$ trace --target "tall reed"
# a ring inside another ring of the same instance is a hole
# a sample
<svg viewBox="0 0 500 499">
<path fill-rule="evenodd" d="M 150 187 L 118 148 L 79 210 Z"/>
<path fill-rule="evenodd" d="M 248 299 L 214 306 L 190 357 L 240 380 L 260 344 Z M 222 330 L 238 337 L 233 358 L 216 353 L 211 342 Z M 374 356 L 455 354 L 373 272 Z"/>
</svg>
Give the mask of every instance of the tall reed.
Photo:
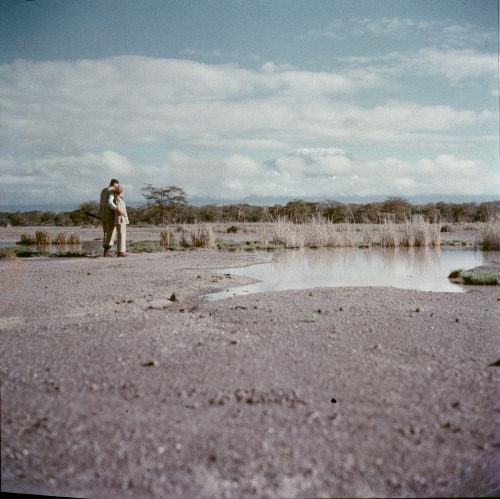
<svg viewBox="0 0 500 499">
<path fill-rule="evenodd" d="M 380 236 L 380 245 L 383 247 L 416 247 L 439 246 L 441 243 L 441 233 L 439 224 L 431 224 L 419 217 L 400 225 L 397 225 L 391 222 L 384 223 L 381 227 Z"/>
<path fill-rule="evenodd" d="M 58 245 L 65 245 L 67 244 L 67 240 L 66 235 L 65 233 L 59 233 L 52 239 L 52 243 Z"/>
<path fill-rule="evenodd" d="M 20 243 L 23 244 L 27 245 L 30 244 L 36 244 L 35 237 L 31 234 L 22 233 L 20 237 Z"/>
<path fill-rule="evenodd" d="M 259 233 L 262 241 L 265 244 L 271 243 L 276 245 L 280 245 L 286 248 L 294 248 L 307 247 L 311 248 L 330 247 L 355 246 L 357 239 L 353 224 L 334 224 L 318 217 L 319 218 L 313 218 L 308 222 L 301 224 L 294 223 L 284 218 L 278 219 L 268 227 L 261 229 Z"/>
<path fill-rule="evenodd" d="M 485 224 L 481 232 L 481 239 L 482 237 L 481 245 L 483 250 L 488 251 L 496 250 L 500 250 L 500 220 L 494 220 Z"/>
<path fill-rule="evenodd" d="M 173 245 L 175 238 L 173 229 L 169 227 L 166 227 L 168 228 L 162 230 L 160 234 L 160 245 L 163 247 L 168 247 Z"/>
<path fill-rule="evenodd" d="M 212 227 L 208 224 L 201 224 L 201 226 L 194 230 L 191 234 L 191 239 L 193 247 L 216 248 L 214 233 Z"/>
<path fill-rule="evenodd" d="M 76 233 L 73 233 L 69 235 L 67 242 L 67 244 L 74 245 L 82 244 L 81 243 L 81 239 L 80 235 Z"/>
<path fill-rule="evenodd" d="M 47 246 L 51 244 L 51 238 L 50 234 L 46 231 L 36 231 L 35 236 L 35 244 L 39 246 Z"/>
<path fill-rule="evenodd" d="M 276 245 L 282 245 L 286 248 L 303 247 L 303 237 L 299 232 L 298 225 L 294 224 L 285 218 L 279 218 L 271 225 L 271 234 L 269 238 L 269 242 Z"/>
<path fill-rule="evenodd" d="M 385 247 L 399 247 L 400 243 L 400 237 L 397 229 L 394 223 L 390 222 L 386 222 L 380 226 L 380 237 L 379 242 L 380 246 Z"/>
</svg>

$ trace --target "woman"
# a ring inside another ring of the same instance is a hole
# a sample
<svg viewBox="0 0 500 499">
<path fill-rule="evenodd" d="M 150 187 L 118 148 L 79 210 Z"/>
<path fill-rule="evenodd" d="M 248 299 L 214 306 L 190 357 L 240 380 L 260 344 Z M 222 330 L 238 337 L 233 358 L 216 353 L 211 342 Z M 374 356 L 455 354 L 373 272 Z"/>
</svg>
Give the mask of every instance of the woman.
<svg viewBox="0 0 500 499">
<path fill-rule="evenodd" d="M 109 200 L 109 207 L 116 211 L 114 221 L 117 234 L 117 257 L 124 257 L 128 256 L 126 252 L 126 225 L 130 223 L 127 215 L 125 203 L 123 199 L 124 191 L 123 186 L 117 185 L 115 188 L 115 194 L 114 201 L 111 196 Z"/>
</svg>

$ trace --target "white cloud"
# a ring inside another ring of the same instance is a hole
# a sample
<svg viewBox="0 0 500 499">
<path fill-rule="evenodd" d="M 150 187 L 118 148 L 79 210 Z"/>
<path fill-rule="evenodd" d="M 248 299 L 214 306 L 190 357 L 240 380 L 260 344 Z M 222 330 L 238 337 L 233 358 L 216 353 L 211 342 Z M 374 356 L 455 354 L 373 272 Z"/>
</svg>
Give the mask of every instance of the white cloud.
<svg viewBox="0 0 500 499">
<path fill-rule="evenodd" d="M 431 74 L 437 74 L 444 77 L 450 82 L 454 84 L 465 81 L 478 81 L 485 78 L 490 78 L 492 85 L 498 77 L 498 56 L 492 53 L 481 53 L 471 49 L 451 50 L 440 50 L 433 48 L 420 50 L 416 56 L 412 58 L 412 64 L 416 67 L 425 72 Z"/>
<path fill-rule="evenodd" d="M 250 148 L 258 147 L 285 148 L 299 144 L 317 145 L 324 139 L 358 140 L 362 134 L 370 140 L 390 142 L 402 138 L 401 132 L 446 131 L 453 135 L 457 128 L 486 125 L 495 119 L 491 114 L 442 106 L 420 106 L 414 103 L 388 103 L 369 108 L 353 104 L 346 96 L 388 85 L 385 76 L 370 69 L 353 68 L 342 73 L 312 72 L 266 63 L 261 71 L 246 70 L 234 65 L 208 65 L 190 61 L 125 56 L 93 61 L 35 63 L 22 61 L 0 67 L 0 101 L 4 110 L 0 123 L 0 139 L 6 151 L 24 150 L 34 157 L 78 155 L 89 149 L 115 149 L 132 144 L 151 144 L 173 139 L 188 146 L 223 148 L 230 142 Z M 488 74 L 494 69 L 490 59 L 471 52 L 454 53 L 453 59 L 462 69 L 458 72 L 452 63 L 446 62 L 445 54 L 433 50 L 419 54 L 422 68 L 441 73 L 451 79 L 466 78 L 469 69 L 475 68 L 477 74 Z"/>
<path fill-rule="evenodd" d="M 486 162 L 447 154 L 411 161 L 390 157 L 374 161 L 367 161 L 354 157 L 345 151 L 333 148 L 315 148 L 292 151 L 263 164 L 239 153 L 222 159 L 204 159 L 176 151 L 170 153 L 165 164 L 160 166 L 136 165 L 132 168 L 129 159 L 111 150 L 99 155 L 87 154 L 80 157 L 67 157 L 52 161 L 44 160 L 31 160 L 20 164 L 3 160 L 0 164 L 3 173 L 0 191 L 0 205 L 17 204 L 23 200 L 30 203 L 46 203 L 51 196 L 59 202 L 78 204 L 88 200 L 97 200 L 100 188 L 106 184 L 111 176 L 117 176 L 125 186 L 127 199 L 136 202 L 144 202 L 140 189 L 147 183 L 158 185 L 177 185 L 183 187 L 190 198 L 202 197 L 217 200 L 241 200 L 251 196 L 334 199 L 341 196 L 385 196 L 392 195 L 405 197 L 433 193 L 447 195 L 496 195 L 500 190 L 500 174 Z"/>
<path fill-rule="evenodd" d="M 343 27 L 343 22 L 337 19 L 328 23 L 324 28 L 311 30 L 306 33 L 302 35 L 299 35 L 298 39 L 309 40 L 316 40 L 322 38 L 341 39 L 345 38 L 345 34 L 341 32 Z"/>
<path fill-rule="evenodd" d="M 237 51 L 230 51 L 218 50 L 218 49 L 210 51 L 202 51 L 194 49 L 188 48 L 181 51 L 181 54 L 185 56 L 197 56 L 218 59 L 226 58 L 237 59 L 241 56 Z"/>
<path fill-rule="evenodd" d="M 362 36 L 369 34 L 388 37 L 403 37 L 407 40 L 421 40 L 427 45 L 431 44 L 455 47 L 482 47 L 495 46 L 498 34 L 492 30 L 485 29 L 470 23 L 457 23 L 447 20 L 431 21 L 419 19 L 403 18 L 395 16 L 372 19 L 368 18 L 350 20 L 355 25 L 351 29 L 351 34 Z M 498 13 L 493 9 L 490 15 L 494 16 Z"/>
<path fill-rule="evenodd" d="M 431 77 L 436 75 L 444 78 L 451 84 L 468 83 L 470 84 L 487 81 L 492 87 L 496 85 L 498 77 L 498 56 L 493 53 L 484 53 L 473 49 L 425 48 L 409 54 L 398 52 L 393 52 L 379 56 L 342 57 L 338 60 L 352 65 L 351 74 L 356 68 L 374 78 L 389 75 L 393 76 L 410 75 Z"/>
<path fill-rule="evenodd" d="M 0 123 L 0 140 L 9 149 L 21 148 L 36 156 L 77 154 L 88 148 L 116 148 L 123 145 L 160 142 L 171 136 L 183 141 L 191 141 L 222 138 L 226 133 L 232 138 L 239 138 L 240 133 L 248 130 L 259 131 L 260 137 L 252 136 L 251 140 L 260 139 L 275 141 L 273 131 L 284 128 L 290 128 L 297 118 L 294 108 L 297 101 L 331 95 L 357 92 L 363 89 L 376 87 L 381 81 L 367 79 L 358 74 L 346 75 L 301 71 L 285 66 L 273 66 L 271 71 L 250 71 L 234 65 L 209 65 L 190 61 L 125 56 L 93 61 L 61 62 L 35 62 L 21 61 L 0 67 L 0 101 L 4 110 Z"/>
<path fill-rule="evenodd" d="M 252 195 L 315 196 L 333 197 L 342 194 L 412 194 L 409 186 L 422 193 L 452 185 L 458 192 L 469 193 L 498 187 L 492 168 L 479 159 L 465 161 L 486 146 L 493 150 L 498 142 L 498 114 L 488 110 L 458 109 L 449 105 L 423 105 L 412 102 L 381 97 L 397 72 L 419 61 L 423 72 L 440 74 L 452 81 L 467 79 L 467 68 L 483 76 L 492 75 L 492 59 L 470 50 L 440 51 L 427 49 L 416 54 L 408 62 L 399 54 L 390 54 L 385 58 L 394 62 L 392 68 L 364 67 L 352 58 L 345 69 L 334 73 L 307 71 L 269 61 L 256 70 L 244 69 L 235 64 L 208 65 L 192 61 L 129 56 L 71 62 L 38 62 L 20 61 L 0 66 L 0 144 L 0 170 L 2 174 L 0 204 L 14 204 L 18 198 L 42 203 L 51 197 L 61 202 L 82 202 L 96 197 L 95 191 L 115 175 L 124 182 L 129 197 L 140 199 L 140 188 L 144 183 L 175 184 L 184 187 L 190 196 L 213 196 L 220 199 L 237 199 Z M 395 164 L 384 160 L 373 163 L 354 159 L 342 150 L 324 150 L 324 146 L 341 145 L 356 152 L 358 146 L 410 151 L 415 156 L 433 159 Z M 167 157 L 148 162 L 123 151 L 146 144 L 159 145 L 170 151 Z M 250 151 L 279 155 L 282 151 L 306 147 L 324 151 L 320 155 L 309 149 L 278 157 L 271 167 L 248 156 Z M 372 106 L 362 105 L 356 98 L 377 89 Z M 434 176 L 446 171 L 445 184 Z M 454 54 L 453 63 L 446 61 L 446 54 Z M 480 173 L 470 176 L 470 164 Z"/>
</svg>

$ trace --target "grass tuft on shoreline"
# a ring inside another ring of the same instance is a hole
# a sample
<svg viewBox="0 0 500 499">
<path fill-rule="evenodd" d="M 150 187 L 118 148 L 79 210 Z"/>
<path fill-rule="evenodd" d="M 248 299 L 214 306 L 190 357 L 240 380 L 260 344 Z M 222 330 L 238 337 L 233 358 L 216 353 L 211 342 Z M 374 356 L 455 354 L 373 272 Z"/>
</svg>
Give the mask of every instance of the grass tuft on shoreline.
<svg viewBox="0 0 500 499">
<path fill-rule="evenodd" d="M 448 275 L 449 279 L 454 279 L 461 280 L 463 284 L 470 285 L 498 285 L 500 282 L 500 272 L 489 270 L 475 269 L 469 270 L 459 269 L 453 271 Z"/>
</svg>

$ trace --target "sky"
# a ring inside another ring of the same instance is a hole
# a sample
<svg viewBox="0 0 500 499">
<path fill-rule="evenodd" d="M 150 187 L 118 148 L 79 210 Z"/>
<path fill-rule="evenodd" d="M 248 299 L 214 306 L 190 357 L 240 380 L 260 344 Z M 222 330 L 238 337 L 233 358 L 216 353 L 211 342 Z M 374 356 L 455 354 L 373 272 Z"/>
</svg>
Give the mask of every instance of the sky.
<svg viewBox="0 0 500 499">
<path fill-rule="evenodd" d="M 435 197 L 473 200 L 500 199 L 499 120 L 499 0 L 180 0 L 121 0 L 116 2 L 87 0 L 1 0 L 0 5 L 0 211 L 20 206 L 73 205 L 95 200 L 113 176 L 125 186 L 125 198 L 131 205 L 145 203 L 141 189 L 147 184 L 182 187 L 192 204 L 247 202 L 266 205 L 289 200 L 376 200 L 394 196 L 412 199 Z"/>
</svg>

